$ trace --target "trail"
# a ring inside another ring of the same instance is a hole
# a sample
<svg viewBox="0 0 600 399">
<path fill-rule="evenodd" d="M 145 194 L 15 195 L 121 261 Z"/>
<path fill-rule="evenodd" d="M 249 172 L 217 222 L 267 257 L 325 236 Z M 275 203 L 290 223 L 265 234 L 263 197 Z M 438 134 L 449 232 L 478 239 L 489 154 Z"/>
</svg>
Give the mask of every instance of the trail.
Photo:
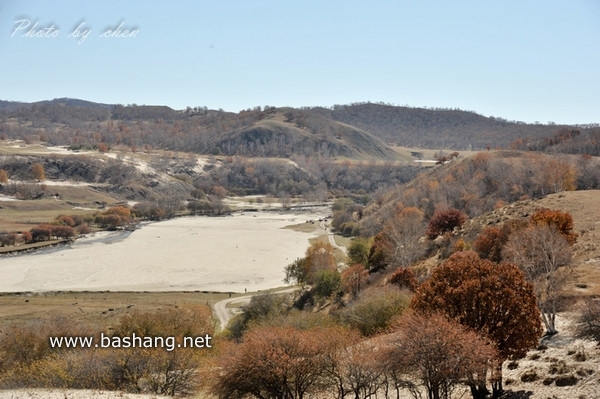
<svg viewBox="0 0 600 399">
<path fill-rule="evenodd" d="M 347 254 L 347 249 L 343 246 L 338 245 L 335 241 L 333 232 L 331 232 L 331 229 L 325 225 L 325 221 L 320 221 L 320 226 L 327 234 L 329 242 L 333 247 L 341 251 L 345 254 Z"/>
<path fill-rule="evenodd" d="M 252 297 L 256 295 L 260 295 L 262 293 L 256 293 L 229 298 L 219 301 L 213 304 L 213 311 L 219 320 L 220 326 L 220 330 L 223 331 L 227 326 L 229 322 L 234 316 L 237 310 L 250 302 Z M 284 290 L 276 291 L 270 293 L 277 294 L 281 294 L 290 293 L 300 289 L 299 287 L 292 287 Z M 228 307 L 231 304 L 236 304 L 236 306 Z"/>
</svg>

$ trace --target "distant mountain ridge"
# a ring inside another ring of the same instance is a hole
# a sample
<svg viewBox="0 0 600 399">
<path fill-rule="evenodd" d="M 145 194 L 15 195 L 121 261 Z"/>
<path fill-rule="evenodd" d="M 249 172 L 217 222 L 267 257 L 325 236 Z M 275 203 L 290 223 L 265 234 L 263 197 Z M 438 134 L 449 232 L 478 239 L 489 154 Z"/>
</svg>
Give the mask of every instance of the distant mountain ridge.
<svg viewBox="0 0 600 399">
<path fill-rule="evenodd" d="M 488 148 L 506 148 L 517 141 L 521 144 L 553 136 L 559 131 L 573 126 L 530 124 L 479 115 L 473 112 L 453 109 L 431 109 L 396 106 L 379 103 L 359 103 L 329 107 L 295 108 L 257 107 L 236 113 L 199 107 L 176 110 L 166 106 L 103 104 L 77 99 L 61 98 L 31 103 L 0 101 L 1 134 L 11 138 L 24 138 L 37 135 L 54 144 L 65 145 L 74 144 L 73 132 L 77 130 L 77 142 L 95 147 L 101 142 L 109 146 L 120 144 L 139 147 L 146 145 L 174 150 L 233 155 L 288 157 L 293 155 L 354 158 L 391 160 L 399 158 L 390 146 L 398 146 L 463 150 L 480 150 Z M 16 133 L 15 122 L 20 128 Z M 144 128 L 138 125 L 144 121 Z"/>
</svg>

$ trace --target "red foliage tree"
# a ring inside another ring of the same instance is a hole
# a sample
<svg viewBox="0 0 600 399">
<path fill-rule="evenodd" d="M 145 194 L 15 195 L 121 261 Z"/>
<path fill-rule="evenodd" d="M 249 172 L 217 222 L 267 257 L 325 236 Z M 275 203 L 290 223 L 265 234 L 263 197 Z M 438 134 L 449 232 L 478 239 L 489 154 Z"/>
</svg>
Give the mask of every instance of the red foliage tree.
<svg viewBox="0 0 600 399">
<path fill-rule="evenodd" d="M 542 333 L 542 326 L 536 298 L 532 284 L 526 281 L 522 271 L 515 265 L 508 263 L 497 264 L 479 257 L 475 252 L 466 251 L 456 253 L 435 269 L 430 279 L 418 288 L 411 305 L 417 312 L 424 314 L 440 312 L 466 326 L 493 342 L 498 352 L 498 366 L 495 371 L 492 383 L 495 398 L 502 392 L 501 363 L 506 359 L 523 357 L 529 349 L 536 346 Z M 488 390 L 484 387 L 471 387 L 474 397 Z"/>
<path fill-rule="evenodd" d="M 451 232 L 456 228 L 462 226 L 467 219 L 467 215 L 456 209 L 450 208 L 445 210 L 436 211 L 429 222 L 426 234 L 429 239 L 433 239 L 447 232 Z"/>
<path fill-rule="evenodd" d="M 413 271 L 409 268 L 404 268 L 399 268 L 390 275 L 387 281 L 388 284 L 392 284 L 397 286 L 401 288 L 406 288 L 414 292 L 418 286 L 418 282 L 415 276 Z"/>
</svg>

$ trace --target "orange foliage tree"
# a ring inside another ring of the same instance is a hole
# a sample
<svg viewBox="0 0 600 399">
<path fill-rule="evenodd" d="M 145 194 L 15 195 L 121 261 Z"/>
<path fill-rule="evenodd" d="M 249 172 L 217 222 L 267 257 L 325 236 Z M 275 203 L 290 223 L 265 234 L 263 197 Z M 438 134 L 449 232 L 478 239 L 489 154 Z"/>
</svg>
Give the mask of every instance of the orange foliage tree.
<svg viewBox="0 0 600 399">
<path fill-rule="evenodd" d="M 414 273 L 412 269 L 408 268 L 399 268 L 391 274 L 387 279 L 387 283 L 395 285 L 401 288 L 405 288 L 410 290 L 414 292 L 419 285 Z"/>
<path fill-rule="evenodd" d="M 242 343 L 224 347 L 221 354 L 215 361 L 219 374 L 213 381 L 211 389 L 213 394 L 220 398 L 240 398 L 250 396 L 261 398 L 276 398 L 299 399 L 320 391 L 327 384 L 328 370 L 332 369 L 332 363 L 339 344 L 345 342 L 336 338 L 342 333 L 340 328 L 323 328 L 311 330 L 299 330 L 289 327 L 258 327 L 246 333 Z"/>
<path fill-rule="evenodd" d="M 564 235 L 568 243 L 572 245 L 576 242 L 577 234 L 573 231 L 574 225 L 572 216 L 569 212 L 564 212 L 544 208 L 536 211 L 534 213 L 531 217 L 531 221 L 535 224 L 546 224 L 555 227 L 560 233 Z"/>
<path fill-rule="evenodd" d="M 45 180 L 45 173 L 43 165 L 39 163 L 35 163 L 31 166 L 31 170 L 32 174 L 34 180 L 41 181 Z"/>
<path fill-rule="evenodd" d="M 434 270 L 430 279 L 420 286 L 414 296 L 411 305 L 418 313 L 425 314 L 439 312 L 473 330 L 493 343 L 498 352 L 498 363 L 494 371 L 492 381 L 494 397 L 498 396 L 502 391 L 501 363 L 506 359 L 523 357 L 528 350 L 536 346 L 542 333 L 541 321 L 536 298 L 532 284 L 527 282 L 523 273 L 516 265 L 508 263 L 496 264 L 488 260 L 482 259 L 475 252 L 465 251 L 454 254 Z M 488 391 L 486 386 L 471 387 L 474 398 Z"/>
<path fill-rule="evenodd" d="M 315 242 L 307 249 L 305 257 L 297 260 L 291 264 L 287 266 L 285 270 L 286 274 L 285 282 L 288 283 L 309 284 L 313 284 L 317 275 L 327 271 L 336 271 L 337 267 L 334 255 L 334 249 L 332 245 L 328 243 L 319 242 Z"/>
</svg>

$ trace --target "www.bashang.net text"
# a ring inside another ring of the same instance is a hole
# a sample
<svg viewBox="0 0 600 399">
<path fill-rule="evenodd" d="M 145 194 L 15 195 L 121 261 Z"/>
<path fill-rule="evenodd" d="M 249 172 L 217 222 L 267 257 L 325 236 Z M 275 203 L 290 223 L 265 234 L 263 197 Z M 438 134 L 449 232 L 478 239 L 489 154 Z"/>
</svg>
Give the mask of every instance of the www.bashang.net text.
<svg viewBox="0 0 600 399">
<path fill-rule="evenodd" d="M 212 348 L 211 338 L 212 338 L 208 333 L 203 336 L 189 337 L 184 337 L 179 344 L 174 336 L 163 337 L 159 336 L 139 336 L 134 333 L 130 336 L 111 336 L 101 333 L 99 337 L 89 336 L 61 336 L 49 337 L 50 348 L 161 348 L 170 351 L 179 348 Z"/>
</svg>

